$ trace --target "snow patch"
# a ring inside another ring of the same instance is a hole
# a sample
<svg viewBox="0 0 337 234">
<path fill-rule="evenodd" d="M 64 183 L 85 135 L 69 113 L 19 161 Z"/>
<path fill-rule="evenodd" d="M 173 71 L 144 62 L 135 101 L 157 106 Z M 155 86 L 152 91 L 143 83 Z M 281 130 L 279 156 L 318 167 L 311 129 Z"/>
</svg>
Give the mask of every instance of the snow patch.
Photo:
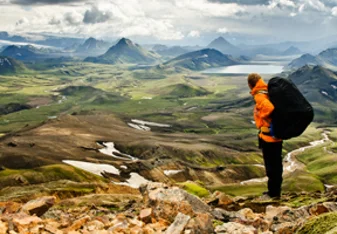
<svg viewBox="0 0 337 234">
<path fill-rule="evenodd" d="M 81 169 L 97 175 L 102 176 L 102 173 L 107 172 L 116 175 L 120 175 L 120 171 L 115 167 L 111 165 L 105 164 L 99 164 L 87 162 L 79 161 L 67 160 L 63 160 L 62 162 L 70 165 Z"/>
<path fill-rule="evenodd" d="M 118 182 L 114 183 L 120 185 L 125 185 L 136 189 L 140 187 L 141 185 L 149 183 L 150 181 L 146 179 L 137 173 L 130 173 L 131 178 L 126 180 L 127 182 L 116 183 Z"/>
<path fill-rule="evenodd" d="M 183 172 L 183 170 L 164 170 L 164 174 L 167 176 L 175 175 L 181 172 Z"/>
<path fill-rule="evenodd" d="M 143 121 L 142 120 L 132 119 L 131 122 L 141 125 L 153 126 L 158 127 L 171 127 L 171 125 L 157 123 L 153 122 Z"/>
<path fill-rule="evenodd" d="M 128 123 L 129 126 L 138 130 L 147 131 L 151 131 L 151 128 L 141 125 L 134 124 L 130 123 Z"/>
<path fill-rule="evenodd" d="M 328 96 L 330 95 L 325 91 L 321 91 L 322 94 Z"/>
<path fill-rule="evenodd" d="M 115 147 L 114 143 L 112 142 L 105 142 L 103 143 L 102 143 L 105 148 L 99 149 L 99 152 L 104 153 L 102 154 L 108 155 L 120 160 L 130 160 L 134 161 L 138 160 L 137 158 L 127 154 L 122 153 L 118 150 Z M 115 155 L 116 152 L 119 155 Z M 101 146 L 101 144 L 98 145 Z M 122 156 L 119 156 L 120 155 Z"/>
<path fill-rule="evenodd" d="M 147 126 L 164 127 L 171 127 L 171 125 L 157 123 L 144 121 L 140 120 L 132 119 L 131 122 L 133 123 L 128 123 L 129 126 L 138 130 L 147 131 L 151 131 L 151 128 Z"/>
</svg>

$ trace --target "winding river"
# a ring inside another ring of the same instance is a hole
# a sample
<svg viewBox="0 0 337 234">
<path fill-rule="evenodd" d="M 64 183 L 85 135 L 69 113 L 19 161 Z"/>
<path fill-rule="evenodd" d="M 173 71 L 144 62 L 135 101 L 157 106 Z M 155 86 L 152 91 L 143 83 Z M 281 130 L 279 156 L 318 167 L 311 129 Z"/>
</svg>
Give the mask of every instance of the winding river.
<svg viewBox="0 0 337 234">
<path fill-rule="evenodd" d="M 320 140 L 315 141 L 311 142 L 308 146 L 302 147 L 298 149 L 294 150 L 287 154 L 284 160 L 283 165 L 284 170 L 282 175 L 286 175 L 293 172 L 298 169 L 304 169 L 305 165 L 297 160 L 296 157 L 299 153 L 304 152 L 305 150 L 313 148 L 324 144 L 331 141 L 328 136 L 328 132 L 323 132 L 322 135 L 322 139 Z M 255 178 L 248 180 L 240 182 L 241 185 L 266 182 L 268 181 L 268 177 L 265 177 L 261 178 Z M 324 186 L 328 187 L 331 185 L 326 185 Z"/>
</svg>

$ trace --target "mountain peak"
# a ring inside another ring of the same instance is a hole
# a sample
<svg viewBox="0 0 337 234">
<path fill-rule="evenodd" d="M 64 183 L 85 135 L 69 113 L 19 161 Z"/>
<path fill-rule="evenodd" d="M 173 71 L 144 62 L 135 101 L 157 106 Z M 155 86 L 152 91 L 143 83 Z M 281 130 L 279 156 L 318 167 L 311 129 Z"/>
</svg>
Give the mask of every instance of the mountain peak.
<svg viewBox="0 0 337 234">
<path fill-rule="evenodd" d="M 232 44 L 228 42 L 224 37 L 221 36 L 217 38 L 210 43 L 213 44 L 211 43 L 225 44 L 230 44 L 230 45 Z"/>
<path fill-rule="evenodd" d="M 208 48 L 212 48 L 218 50 L 223 53 L 225 54 L 229 54 L 236 55 L 240 54 L 240 49 L 233 45 L 224 38 L 221 36 L 211 42 L 208 46 Z"/>
<path fill-rule="evenodd" d="M 116 46 L 126 46 L 124 45 L 129 46 L 133 45 L 133 43 L 130 39 L 124 38 L 122 38 L 117 44 Z"/>
<path fill-rule="evenodd" d="M 86 42 L 91 41 L 96 41 L 96 39 L 92 37 L 91 37 L 87 39 Z"/>
</svg>

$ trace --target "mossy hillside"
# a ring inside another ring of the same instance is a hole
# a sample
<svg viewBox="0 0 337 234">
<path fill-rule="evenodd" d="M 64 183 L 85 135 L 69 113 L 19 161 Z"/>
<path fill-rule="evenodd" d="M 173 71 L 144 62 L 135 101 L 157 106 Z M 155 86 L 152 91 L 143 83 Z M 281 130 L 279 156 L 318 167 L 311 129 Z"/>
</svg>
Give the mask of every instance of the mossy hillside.
<svg viewBox="0 0 337 234">
<path fill-rule="evenodd" d="M 190 85 L 184 84 L 178 84 L 176 85 L 168 86 L 167 89 L 170 90 L 167 95 L 169 96 L 167 97 L 185 98 L 189 97 L 204 96 L 210 94 L 206 89 L 199 87 L 194 87 Z"/>
<path fill-rule="evenodd" d="M 324 185 L 321 181 L 319 177 L 312 174 L 308 172 L 299 170 L 296 170 L 296 171 L 289 175 L 284 177 L 284 180 L 282 186 L 282 190 L 285 192 L 299 192 L 303 191 L 310 192 L 320 191 L 324 191 Z"/>
<path fill-rule="evenodd" d="M 336 228 L 337 220 L 337 212 L 331 212 L 333 213 L 324 214 L 310 220 L 306 223 L 304 225 L 297 233 L 298 234 L 327 234 L 331 230 L 335 228 Z M 337 230 L 333 231 L 335 232 L 331 232 L 331 234 L 336 233 Z"/>
<path fill-rule="evenodd" d="M 209 191 L 206 189 L 201 185 L 195 182 L 189 181 L 182 183 L 178 183 L 179 187 L 180 186 L 189 193 L 199 197 L 206 197 L 210 195 Z"/>
<path fill-rule="evenodd" d="M 101 182 L 75 182 L 67 180 L 59 180 L 45 183 L 36 184 L 30 185 L 26 185 L 14 186 L 6 187 L 0 190 L 0 201 L 7 201 L 22 202 L 24 203 L 30 200 L 35 199 L 42 196 L 49 196 L 53 195 L 60 199 L 70 198 L 92 194 L 98 192 L 106 187 L 106 184 Z"/>
<path fill-rule="evenodd" d="M 65 180 L 73 181 L 76 182 L 103 181 L 105 180 L 101 177 L 88 172 L 86 172 L 80 169 L 65 165 L 59 164 L 55 164 L 33 169 L 27 169 L 17 170 L 7 169 L 0 171 L 0 188 L 3 188 L 7 186 L 17 186 L 21 184 L 37 184 L 44 183 L 52 181 Z"/>
<path fill-rule="evenodd" d="M 305 131 L 301 136 L 284 141 L 284 153 L 287 153 L 293 150 L 306 146 L 308 146 L 310 142 L 323 139 L 322 138 L 323 129 L 318 129 L 316 123 L 312 123 Z"/>
<path fill-rule="evenodd" d="M 332 145 L 328 143 L 324 146 L 306 150 L 301 154 L 297 156 L 298 160 L 299 160 L 305 164 L 309 172 L 319 177 L 324 183 L 329 184 L 337 184 L 337 170 L 336 172 L 337 164 L 337 160 L 335 155 L 330 153 L 330 147 L 335 147 L 335 144 Z"/>
<path fill-rule="evenodd" d="M 238 184 L 230 184 L 223 186 L 219 187 L 215 187 L 209 188 L 212 192 L 216 191 L 220 191 L 232 196 L 259 196 L 265 191 L 267 191 L 267 187 L 266 183 L 257 183 L 255 184 L 242 185 Z"/>
</svg>

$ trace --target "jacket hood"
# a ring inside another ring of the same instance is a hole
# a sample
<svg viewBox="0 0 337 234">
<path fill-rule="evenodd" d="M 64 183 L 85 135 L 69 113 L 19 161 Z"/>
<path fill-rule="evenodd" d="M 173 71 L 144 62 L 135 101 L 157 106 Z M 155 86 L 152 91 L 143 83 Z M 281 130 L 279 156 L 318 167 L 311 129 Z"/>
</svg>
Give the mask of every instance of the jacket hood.
<svg viewBox="0 0 337 234">
<path fill-rule="evenodd" d="M 268 85 L 261 79 L 259 80 L 258 81 L 255 86 L 250 93 L 254 96 L 256 93 L 257 95 L 257 92 L 262 90 L 264 91 L 268 91 Z"/>
</svg>

